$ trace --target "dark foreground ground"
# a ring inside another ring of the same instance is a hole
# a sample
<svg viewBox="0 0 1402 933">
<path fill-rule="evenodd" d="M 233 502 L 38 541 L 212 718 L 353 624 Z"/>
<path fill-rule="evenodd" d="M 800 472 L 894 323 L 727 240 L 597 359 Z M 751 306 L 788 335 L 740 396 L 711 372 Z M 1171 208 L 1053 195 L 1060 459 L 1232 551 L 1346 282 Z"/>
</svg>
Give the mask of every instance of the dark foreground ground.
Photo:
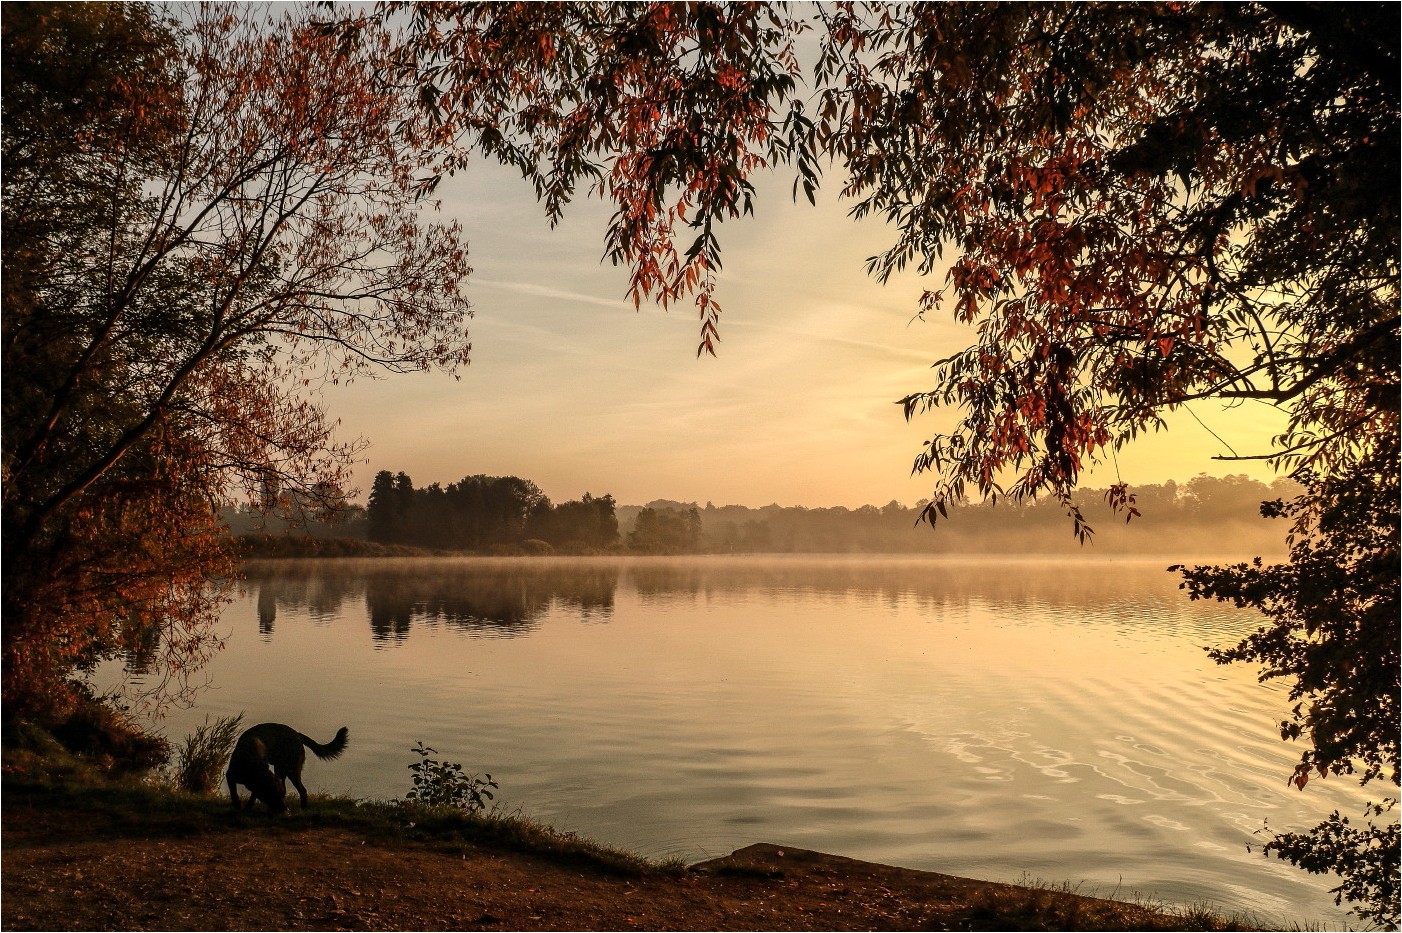
<svg viewBox="0 0 1402 933">
<path fill-rule="evenodd" d="M 393 838 L 385 833 L 382 820 L 356 824 L 349 802 L 317 802 L 312 812 L 275 819 L 227 814 L 212 801 L 182 815 L 178 801 L 145 811 L 129 798 L 79 796 L 7 782 L 4 795 L 1 922 L 5 930 L 596 930 L 756 930 L 1221 929 L 1220 920 L 1197 912 L 1160 913 L 1141 906 L 878 865 L 765 843 L 690 868 L 609 862 L 588 853 L 524 851 L 520 842 Z"/>
</svg>

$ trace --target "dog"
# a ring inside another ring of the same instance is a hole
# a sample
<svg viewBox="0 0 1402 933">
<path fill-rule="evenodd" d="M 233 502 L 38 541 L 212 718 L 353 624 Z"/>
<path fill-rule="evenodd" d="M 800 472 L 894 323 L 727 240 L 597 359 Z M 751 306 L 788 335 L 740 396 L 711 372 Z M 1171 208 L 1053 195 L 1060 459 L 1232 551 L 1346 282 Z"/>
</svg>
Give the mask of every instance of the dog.
<svg viewBox="0 0 1402 933">
<path fill-rule="evenodd" d="M 320 759 L 329 760 L 339 757 L 347 746 L 348 729 L 343 726 L 329 743 L 322 745 L 286 725 L 277 723 L 264 723 L 249 728 L 239 738 L 232 753 L 226 774 L 232 805 L 236 810 L 241 806 L 237 787 L 240 783 L 249 789 L 250 795 L 243 808 L 251 808 L 256 800 L 262 800 L 275 815 L 286 811 L 286 782 L 289 778 L 300 795 L 300 804 L 304 810 L 308 805 L 307 791 L 300 778 L 305 759 L 304 745 Z"/>
</svg>

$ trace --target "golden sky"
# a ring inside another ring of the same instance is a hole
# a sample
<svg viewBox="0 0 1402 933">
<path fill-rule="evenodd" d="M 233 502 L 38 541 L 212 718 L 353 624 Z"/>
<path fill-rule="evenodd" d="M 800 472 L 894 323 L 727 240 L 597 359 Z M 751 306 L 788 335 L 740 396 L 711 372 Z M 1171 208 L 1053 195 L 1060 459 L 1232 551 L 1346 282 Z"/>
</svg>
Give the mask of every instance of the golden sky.
<svg viewBox="0 0 1402 933">
<path fill-rule="evenodd" d="M 626 301 L 627 271 L 600 261 L 608 207 L 593 199 L 574 204 L 560 227 L 551 230 L 527 186 L 515 173 L 481 161 L 442 186 L 443 213 L 462 222 L 470 242 L 473 360 L 456 381 L 439 373 L 396 376 L 329 389 L 324 400 L 346 435 L 366 436 L 373 444 L 357 477 L 363 493 L 377 470 L 406 471 L 418 485 L 451 482 L 471 473 L 532 478 L 554 501 L 610 493 L 627 505 L 659 498 L 744 505 L 860 506 L 898 501 L 910 505 L 930 492 L 930 478 L 909 474 L 923 440 L 953 418 L 945 413 L 904 421 L 897 399 L 930 386 L 929 364 L 969 343 L 969 330 L 945 318 L 912 319 L 921 290 L 943 284 L 942 270 L 926 282 L 911 273 L 882 287 L 864 273 L 864 261 L 889 241 L 880 221 L 853 222 L 831 191 L 820 192 L 818 206 L 794 205 L 784 183 L 761 184 L 755 217 L 725 224 L 721 232 L 724 265 L 717 296 L 723 308 L 718 358 L 696 358 L 699 325 L 690 304 L 665 312 Z M 1198 402 L 1191 416 L 1175 416 L 1168 431 L 1140 441 L 1119 455 L 1118 472 L 1130 484 L 1243 472 L 1268 482 L 1274 475 L 1264 463 L 1213 461 L 1212 455 L 1229 453 L 1209 428 L 1242 453 L 1260 453 L 1283 424 L 1281 413 L 1260 404 L 1231 411 Z M 1090 484 L 1115 482 L 1113 465 L 1087 477 Z"/>
</svg>

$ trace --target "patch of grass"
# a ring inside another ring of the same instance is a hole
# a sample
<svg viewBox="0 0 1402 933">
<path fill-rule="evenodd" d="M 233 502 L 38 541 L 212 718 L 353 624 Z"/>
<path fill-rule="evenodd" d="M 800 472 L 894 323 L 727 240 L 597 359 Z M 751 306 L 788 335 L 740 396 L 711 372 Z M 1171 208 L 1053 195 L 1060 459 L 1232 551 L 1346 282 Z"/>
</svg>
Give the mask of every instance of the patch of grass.
<svg viewBox="0 0 1402 933">
<path fill-rule="evenodd" d="M 45 771 L 55 774 L 64 773 L 85 779 L 90 772 L 113 777 L 144 775 L 164 765 L 169 756 L 169 743 L 161 736 L 145 732 L 105 698 L 94 696 L 84 688 L 72 704 L 43 721 L 21 718 L 6 711 L 0 718 L 0 733 L 3 737 L 6 770 Z"/>
<path fill-rule="evenodd" d="M 966 918 L 972 929 L 1049 930 L 1172 930 L 1233 931 L 1263 929 L 1259 924 L 1240 914 L 1225 916 L 1208 904 L 1176 906 L 1137 896 L 1131 901 L 1118 900 L 1118 888 L 1105 898 L 1081 891 L 1080 886 L 1065 882 L 1058 884 L 1024 876 L 1016 885 L 1001 885 L 981 890 L 973 896 Z"/>
<path fill-rule="evenodd" d="M 228 828 L 229 809 L 209 795 L 189 794 L 167 786 L 129 777 L 111 779 L 92 769 L 68 772 L 61 770 L 21 771 L 12 768 L 13 756 L 7 752 L 4 788 L 6 814 L 21 808 L 38 812 L 51 811 L 61 814 L 81 814 L 81 819 L 63 827 L 69 838 L 130 836 L 135 837 L 183 836 Z"/>
<path fill-rule="evenodd" d="M 679 877 L 687 873 L 689 869 L 689 863 L 686 857 L 678 854 L 673 854 L 653 861 L 655 868 L 665 874 Z"/>
<path fill-rule="evenodd" d="M 47 754 L 9 749 L 5 752 L 4 785 L 6 807 L 83 813 L 83 831 L 103 836 L 183 836 L 244 826 L 266 826 L 274 831 L 294 833 L 312 827 L 339 827 L 378 841 L 414 841 L 453 849 L 475 844 L 579 864 L 616 875 L 681 874 L 686 866 L 681 858 L 656 861 L 561 830 L 517 812 L 467 812 L 450 807 L 428 807 L 397 801 L 372 801 L 314 795 L 309 809 L 292 808 L 284 817 L 274 817 L 261 810 L 235 811 L 226 798 L 133 778 L 113 779 L 57 747 Z"/>
<path fill-rule="evenodd" d="M 518 811 L 508 812 L 498 810 L 470 812 L 448 806 L 423 806 L 408 802 L 353 802 L 354 815 L 344 812 L 345 800 L 324 808 L 318 800 L 318 806 L 307 811 L 308 818 L 340 822 L 348 818 L 357 824 L 417 841 L 448 845 L 475 844 L 540 856 L 556 861 L 574 862 L 613 874 L 635 876 L 654 873 L 681 874 L 685 866 L 680 859 L 654 861 L 627 850 L 605 845 L 571 832 L 562 831 Z"/>
<path fill-rule="evenodd" d="M 223 770 L 237 740 L 243 719 L 241 713 L 233 717 L 220 717 L 211 723 L 207 715 L 204 724 L 196 728 L 195 732 L 187 736 L 176 752 L 174 782 L 179 789 L 193 794 L 211 794 L 220 783 Z"/>
<path fill-rule="evenodd" d="M 17 770 L 7 766 L 4 787 L 7 812 L 14 808 L 82 812 L 86 830 L 106 836 L 183 836 L 206 832 L 223 832 L 235 826 L 267 826 L 271 831 L 295 833 L 319 826 L 343 829 L 383 842 L 407 840 L 456 849 L 473 844 L 574 863 L 626 877 L 653 874 L 679 875 L 687 869 L 683 859 L 653 860 L 558 829 L 518 812 L 467 812 L 448 807 L 423 807 L 398 801 L 372 801 L 314 795 L 306 811 L 295 807 L 280 818 L 261 811 L 235 811 L 224 797 L 193 793 L 150 781 L 105 779 L 97 769 L 82 773 L 50 764 L 47 770 Z"/>
<path fill-rule="evenodd" d="M 1086 901 L 1068 886 L 1064 888 L 1010 886 L 983 890 L 974 895 L 967 917 L 977 928 L 1031 930 L 1107 928 L 1105 922 L 1116 918 L 1090 916 Z M 1123 928 L 1144 928 L 1142 924 L 1133 924 Z"/>
</svg>

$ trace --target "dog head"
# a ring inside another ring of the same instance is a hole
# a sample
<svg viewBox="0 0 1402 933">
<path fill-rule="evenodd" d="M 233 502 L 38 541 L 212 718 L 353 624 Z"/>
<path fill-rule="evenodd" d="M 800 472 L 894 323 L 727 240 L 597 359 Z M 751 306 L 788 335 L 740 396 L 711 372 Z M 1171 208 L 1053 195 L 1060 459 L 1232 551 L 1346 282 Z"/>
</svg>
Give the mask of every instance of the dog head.
<svg viewBox="0 0 1402 933">
<path fill-rule="evenodd" d="M 286 798 L 286 791 L 283 782 L 277 778 L 271 768 L 266 768 L 258 772 L 253 784 L 248 785 L 254 798 L 263 802 L 273 814 L 281 814 L 287 811 Z"/>
</svg>

